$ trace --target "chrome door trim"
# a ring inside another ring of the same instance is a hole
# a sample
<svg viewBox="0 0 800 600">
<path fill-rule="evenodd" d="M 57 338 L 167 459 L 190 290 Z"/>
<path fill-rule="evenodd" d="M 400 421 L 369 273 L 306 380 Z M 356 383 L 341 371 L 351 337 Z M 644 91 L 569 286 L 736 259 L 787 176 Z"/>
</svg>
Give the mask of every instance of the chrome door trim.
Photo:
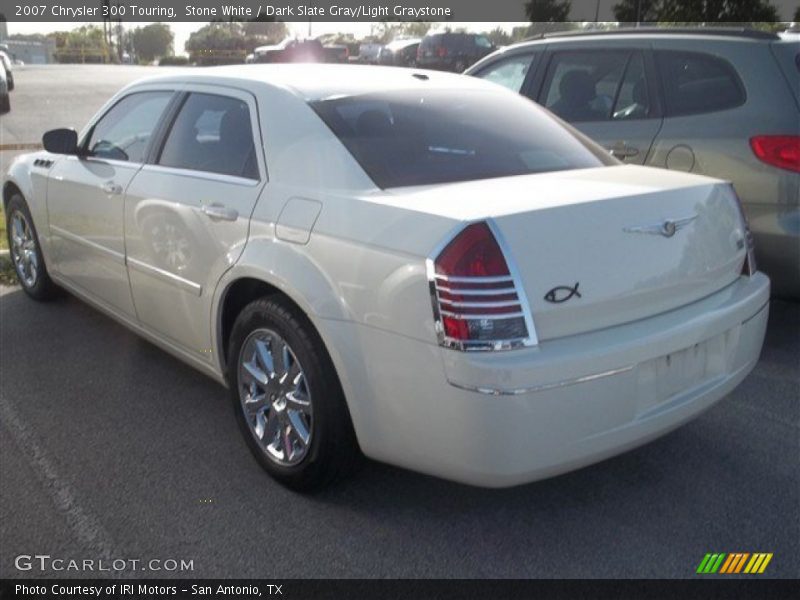
<svg viewBox="0 0 800 600">
<path fill-rule="evenodd" d="M 203 179 L 238 185 L 246 187 L 257 187 L 263 182 L 259 179 L 255 179 L 205 171 L 176 167 L 172 167 L 155 164 L 145 164 L 141 170 L 147 172 L 151 172 Z"/>
<path fill-rule="evenodd" d="M 126 264 L 125 255 L 121 253 L 77 235 L 50 223 L 50 233 L 87 247 L 102 254 L 104 254 L 115 262 L 123 266 Z"/>
<path fill-rule="evenodd" d="M 465 385 L 454 382 L 448 379 L 448 383 L 454 387 L 468 391 L 489 395 L 501 396 L 518 395 L 539 392 L 555 389 L 596 380 L 620 374 L 633 370 L 636 365 L 629 365 L 623 367 L 570 379 L 523 388 L 493 388 Z"/>
<path fill-rule="evenodd" d="M 138 260 L 134 258 L 128 257 L 127 262 L 129 267 L 141 273 L 147 274 L 197 296 L 202 296 L 202 285 L 181 277 L 162 269 Z"/>
</svg>

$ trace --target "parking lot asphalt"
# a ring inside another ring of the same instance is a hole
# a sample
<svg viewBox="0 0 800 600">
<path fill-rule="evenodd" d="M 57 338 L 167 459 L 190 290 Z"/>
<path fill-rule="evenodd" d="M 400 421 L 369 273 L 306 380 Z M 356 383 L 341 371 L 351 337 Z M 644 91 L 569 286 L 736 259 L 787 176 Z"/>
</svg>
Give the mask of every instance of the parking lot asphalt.
<svg viewBox="0 0 800 600">
<path fill-rule="evenodd" d="M 506 490 L 485 490 L 458 485 L 369 461 L 353 478 L 313 497 L 293 494 L 271 481 L 254 461 L 241 438 L 224 389 L 69 295 L 48 305 L 31 302 L 19 288 L 0 288 L 0 577 L 93 576 L 88 572 L 20 571 L 13 565 L 18 554 L 44 554 L 67 559 L 169 559 L 193 561 L 192 572 L 141 571 L 139 577 L 288 577 L 691 577 L 706 552 L 774 552 L 766 576 L 800 577 L 800 304 L 774 299 L 762 359 L 741 386 L 697 420 L 640 449 L 557 478 Z M 25 142 L 37 130 L 59 125 L 82 97 L 81 115 L 68 122 L 79 126 L 133 72 L 127 67 L 26 68 L 19 71 L 12 113 L 0 119 L 3 144 L 10 133 Z M 39 89 L 48 89 L 54 79 L 60 80 L 46 100 Z M 22 108 L 24 93 L 34 105 Z M 24 115 L 41 113 L 41 121 Z"/>
</svg>

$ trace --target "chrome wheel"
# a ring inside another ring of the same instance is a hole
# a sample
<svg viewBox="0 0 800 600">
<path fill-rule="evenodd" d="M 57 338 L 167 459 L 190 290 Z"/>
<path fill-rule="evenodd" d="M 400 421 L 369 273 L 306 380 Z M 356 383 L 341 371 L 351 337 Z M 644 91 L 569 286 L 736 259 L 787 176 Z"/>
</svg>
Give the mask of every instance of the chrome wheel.
<svg viewBox="0 0 800 600">
<path fill-rule="evenodd" d="M 11 215 L 10 221 L 11 255 L 19 279 L 26 288 L 31 288 L 36 285 L 39 275 L 39 262 L 35 236 L 33 230 L 26 217 L 21 211 L 15 210 Z"/>
<path fill-rule="evenodd" d="M 259 446 L 270 460 L 281 466 L 297 465 L 307 455 L 312 435 L 312 411 L 311 396 L 302 367 L 291 348 L 281 336 L 269 329 L 257 329 L 250 334 L 243 344 L 238 363 L 239 397 L 244 417 Z"/>
</svg>

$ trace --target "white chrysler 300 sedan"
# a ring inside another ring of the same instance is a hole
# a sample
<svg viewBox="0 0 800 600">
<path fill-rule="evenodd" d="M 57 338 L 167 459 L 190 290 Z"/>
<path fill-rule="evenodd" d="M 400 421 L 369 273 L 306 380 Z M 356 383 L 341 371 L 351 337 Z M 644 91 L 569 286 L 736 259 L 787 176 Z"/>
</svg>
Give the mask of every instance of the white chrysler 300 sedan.
<svg viewBox="0 0 800 600">
<path fill-rule="evenodd" d="M 731 185 L 704 177 L 620 164 L 598 146 L 533 103 L 490 83 L 461 76 L 397 68 L 300 65 L 253 65 L 169 74 L 131 84 L 110 100 L 80 134 L 66 128 L 46 133 L 43 151 L 19 157 L 2 183 L 11 251 L 22 288 L 39 301 L 63 287 L 229 387 L 238 421 L 255 456 L 272 476 L 294 489 L 316 489 L 346 472 L 361 455 L 465 483 L 499 487 L 529 482 L 589 464 L 646 442 L 697 416 L 739 384 L 758 360 L 768 317 L 769 279 L 755 270 L 748 228 Z"/>
</svg>

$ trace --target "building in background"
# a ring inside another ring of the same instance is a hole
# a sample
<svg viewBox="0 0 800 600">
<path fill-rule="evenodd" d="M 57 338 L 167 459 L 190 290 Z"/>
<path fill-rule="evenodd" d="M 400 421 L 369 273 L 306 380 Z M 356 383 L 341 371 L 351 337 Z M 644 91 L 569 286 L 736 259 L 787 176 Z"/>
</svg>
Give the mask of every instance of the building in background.
<svg viewBox="0 0 800 600">
<path fill-rule="evenodd" d="M 0 41 L 7 46 L 12 58 L 16 61 L 21 61 L 25 64 L 46 64 L 55 62 L 54 57 L 56 48 L 55 41 L 51 39 L 43 41 L 28 41 L 9 39 L 0 37 Z"/>
</svg>

